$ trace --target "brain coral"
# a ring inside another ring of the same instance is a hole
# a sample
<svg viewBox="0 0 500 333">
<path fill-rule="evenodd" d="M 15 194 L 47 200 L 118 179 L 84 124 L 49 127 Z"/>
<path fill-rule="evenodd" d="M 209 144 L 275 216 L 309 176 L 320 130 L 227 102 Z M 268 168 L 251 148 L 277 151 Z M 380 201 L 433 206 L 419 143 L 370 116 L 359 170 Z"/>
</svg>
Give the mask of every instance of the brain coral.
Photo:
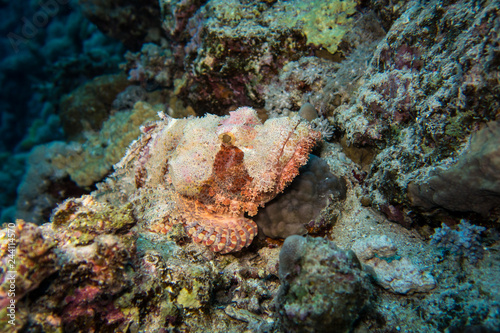
<svg viewBox="0 0 500 333">
<path fill-rule="evenodd" d="M 299 168 L 307 162 L 309 152 L 321 135 L 299 118 L 272 118 L 262 124 L 253 108 L 242 107 L 224 117 L 209 115 L 201 118 L 173 119 L 161 114 L 162 120 L 143 127 L 143 135 L 131 145 L 127 154 L 116 166 L 117 170 L 101 187 L 96 195 L 107 198 L 106 192 L 120 192 L 122 200 L 133 202 L 136 217 L 143 227 L 152 231 L 166 233 L 175 224 L 181 223 L 190 237 L 197 243 L 202 243 L 215 252 L 227 253 L 240 250 L 251 243 L 257 232 L 257 224 L 244 216 L 245 212 L 251 216 L 257 214 L 257 209 L 272 199 L 286 187 L 298 173 Z"/>
<path fill-rule="evenodd" d="M 264 209 L 260 210 L 254 220 L 265 235 L 272 238 L 285 238 L 291 235 L 303 235 L 308 231 L 310 232 L 334 221 L 335 217 L 334 213 L 330 211 L 323 213 L 322 211 L 327 207 L 332 207 L 332 203 L 345 199 L 346 195 L 346 184 L 345 179 L 333 175 L 330 171 L 329 165 L 322 159 L 311 154 L 307 164 L 301 168 L 300 174 L 281 195 L 269 202 Z"/>
</svg>

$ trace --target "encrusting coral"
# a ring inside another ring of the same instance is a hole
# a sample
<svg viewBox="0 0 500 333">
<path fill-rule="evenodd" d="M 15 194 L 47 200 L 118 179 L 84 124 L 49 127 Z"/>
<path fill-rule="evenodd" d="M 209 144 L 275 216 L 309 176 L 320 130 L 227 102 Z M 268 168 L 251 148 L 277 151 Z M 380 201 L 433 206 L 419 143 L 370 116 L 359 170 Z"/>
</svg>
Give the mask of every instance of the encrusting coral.
<svg viewBox="0 0 500 333">
<path fill-rule="evenodd" d="M 182 223 L 188 235 L 197 243 L 202 243 L 215 252 L 227 253 L 237 251 L 249 245 L 257 233 L 256 223 L 245 217 L 245 213 L 251 216 L 257 214 L 257 209 L 272 199 L 286 187 L 298 173 L 299 168 L 307 162 L 310 151 L 321 136 L 299 117 L 285 117 L 269 119 L 263 125 L 253 108 L 242 107 L 224 117 L 209 115 L 202 118 L 173 119 L 160 113 L 163 120 L 143 126 L 144 134 L 132 144 L 124 158 L 116 166 L 117 170 L 100 189 L 96 196 L 104 198 L 113 197 L 107 194 L 113 191 L 122 193 L 122 200 L 133 202 L 135 214 L 145 229 L 163 233 L 168 232 L 174 224 Z"/>
</svg>

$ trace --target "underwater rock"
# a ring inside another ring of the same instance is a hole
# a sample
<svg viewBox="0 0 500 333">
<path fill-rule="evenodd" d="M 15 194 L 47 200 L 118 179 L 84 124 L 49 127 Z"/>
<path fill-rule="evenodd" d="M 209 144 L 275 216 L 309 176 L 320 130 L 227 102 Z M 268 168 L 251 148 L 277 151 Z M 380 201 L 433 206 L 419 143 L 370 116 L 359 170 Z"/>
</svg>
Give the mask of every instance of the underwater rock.
<svg viewBox="0 0 500 333">
<path fill-rule="evenodd" d="M 118 94 L 112 104 L 112 109 L 119 111 L 128 110 L 132 110 L 136 102 L 143 101 L 147 100 L 147 93 L 145 89 L 139 86 L 134 85 L 130 85 L 123 91 Z"/>
<path fill-rule="evenodd" d="M 265 235 L 272 238 L 285 238 L 291 235 L 302 235 L 309 231 L 314 232 L 329 225 L 337 218 L 334 209 L 334 203 L 345 199 L 346 193 L 346 184 L 345 179 L 333 175 L 330 171 L 329 165 L 319 157 L 310 154 L 308 163 L 300 169 L 300 173 L 285 191 L 267 204 L 264 208 L 260 209 L 254 220 Z M 322 211 L 328 208 L 328 212 Z"/>
<path fill-rule="evenodd" d="M 60 168 L 52 162 L 59 156 L 64 156 L 68 155 L 71 145 L 67 145 L 65 142 L 56 141 L 49 143 L 36 146 L 30 153 L 27 159 L 28 167 L 23 179 L 18 188 L 18 194 L 16 204 L 16 211 L 15 216 L 20 219 L 34 223 L 41 224 L 48 221 L 52 210 L 61 202 L 69 197 L 82 195 L 86 192 L 80 188 L 70 178 L 68 172 L 64 168 Z"/>
<path fill-rule="evenodd" d="M 159 3 L 161 11 L 162 27 L 165 31 L 169 39 L 175 40 L 177 42 L 187 41 L 190 37 L 190 31 L 187 27 L 188 22 L 206 1 L 202 0 L 160 0 Z"/>
<path fill-rule="evenodd" d="M 393 23 L 385 37 L 378 45 L 366 71 L 361 85 L 351 103 L 340 105 L 329 120 L 346 135 L 347 142 L 357 147 L 368 146 L 380 149 L 370 168 L 366 183 L 374 206 L 407 202 L 407 186 L 422 169 L 434 167 L 457 152 L 477 125 L 495 119 L 500 106 L 498 98 L 498 40 L 496 31 L 499 27 L 497 2 L 481 2 L 472 7 L 469 1 L 459 1 L 444 4 L 434 0 L 423 6 L 417 1 L 412 1 L 399 8 L 396 4 L 393 9 L 405 8 L 405 12 Z"/>
<path fill-rule="evenodd" d="M 123 267 L 128 264 L 134 250 L 133 239 L 127 231 L 135 222 L 131 216 L 131 211 L 127 206 L 115 209 L 106 204 L 98 203 L 89 196 L 85 196 L 79 199 L 70 199 L 57 210 L 55 223 L 39 226 L 19 220 L 14 227 L 8 226 L 0 232 L 2 239 L 8 240 L 13 239 L 15 247 L 14 259 L 15 267 L 7 266 L 10 252 L 6 250 L 8 242 L 1 242 L 6 246 L 1 248 L 1 265 L 0 306 L 5 312 L 5 300 L 9 300 L 3 293 L 8 286 L 4 280 L 8 276 L 7 271 L 15 271 L 15 285 L 14 292 L 16 301 L 16 323 L 21 327 L 29 322 L 36 327 L 44 327 L 43 331 L 50 331 L 56 328 L 66 331 L 75 331 L 77 325 L 81 323 L 80 329 L 90 331 L 95 329 L 94 314 L 99 313 L 98 318 L 108 324 L 122 321 L 124 315 L 113 306 L 114 294 L 118 294 L 130 285 L 128 273 Z M 28 293 L 41 285 L 46 292 L 38 295 L 36 302 L 19 302 Z M 4 332 L 4 328 L 11 326 L 0 326 L 0 331 Z M 13 231 L 14 237 L 10 236 Z"/>
<path fill-rule="evenodd" d="M 65 201 L 55 209 L 51 218 L 51 225 L 54 230 L 64 227 L 66 233 L 58 235 L 59 241 L 64 240 L 64 246 L 72 244 L 78 244 L 78 245 L 91 243 L 94 238 L 102 233 L 113 234 L 120 230 L 127 230 L 136 223 L 131 215 L 131 205 L 129 204 L 118 209 L 105 203 L 98 202 L 91 195 L 85 195 L 79 198 L 72 198 Z"/>
<path fill-rule="evenodd" d="M 6 313 L 12 281 L 7 271 L 15 271 L 16 328 L 27 327 L 45 332 L 58 331 L 128 331 L 157 331 L 159 327 L 175 330 L 191 329 L 196 332 L 219 331 L 244 331 L 244 327 L 253 327 L 257 333 L 260 327 L 269 327 L 273 325 L 271 305 L 279 285 L 276 266 L 279 249 L 265 249 L 236 258 L 232 256 L 213 260 L 215 255 L 207 249 L 185 241 L 187 236 L 182 225 L 176 225 L 168 235 L 138 231 L 131 204 L 116 206 L 97 201 L 94 197 L 87 195 L 77 199 L 68 199 L 55 210 L 50 224 L 38 226 L 18 220 L 17 225 L 7 225 L 0 232 L 1 243 L 0 252 L 0 332 L 11 332 L 11 326 L 6 324 Z M 15 267 L 10 266 L 11 255 L 15 257 Z"/>
<path fill-rule="evenodd" d="M 279 272 L 281 283 L 277 303 L 279 315 L 286 332 L 348 332 L 352 329 L 354 321 L 359 317 L 361 312 L 368 306 L 372 293 L 371 283 L 367 275 L 363 270 L 354 252 L 340 250 L 333 242 L 319 238 L 303 237 L 295 235 L 287 238 L 281 250 Z"/>
<path fill-rule="evenodd" d="M 90 195 L 77 199 L 69 199 L 55 211 L 52 223 L 37 227 L 32 225 L 20 224 L 21 231 L 16 259 L 21 263 L 31 260 L 39 267 L 34 271 L 29 267 L 30 272 L 27 276 L 31 284 L 35 286 L 43 283 L 45 292 L 39 295 L 36 302 L 17 303 L 17 311 L 28 314 L 20 319 L 20 323 L 25 325 L 29 322 L 32 327 L 43 328 L 43 331 L 94 331 L 101 325 L 123 329 L 127 324 L 127 311 L 122 311 L 114 303 L 121 293 L 132 285 L 131 272 L 125 268 L 134 256 L 135 251 L 134 238 L 129 231 L 135 222 L 131 215 L 131 209 L 127 205 L 116 208 L 109 205 L 96 202 Z M 19 247 L 23 244 L 23 239 L 34 232 L 42 236 L 30 243 L 29 251 L 19 251 Z M 27 270 L 19 266 L 15 271 L 19 274 Z M 46 270 L 50 270 L 51 278 L 47 279 Z"/>
<path fill-rule="evenodd" d="M 465 126 L 471 122 L 466 115 L 455 117 L 471 111 L 483 117 L 493 117 L 499 105 L 495 94 L 496 76 L 498 71 L 494 61 L 497 40 L 494 31 L 499 22 L 495 20 L 497 7 L 495 3 L 490 3 L 471 9 L 468 1 L 461 1 L 444 6 L 438 1 L 431 1 L 427 6 L 421 6 L 416 2 L 406 5 L 407 10 L 396 20 L 387 33 L 385 39 L 380 42 L 367 70 L 368 78 L 360 89 L 356 104 L 342 106 L 335 114 L 336 121 L 347 131 L 348 140 L 356 144 L 372 144 L 388 138 L 394 128 L 416 124 L 420 126 L 423 135 L 436 144 L 441 140 L 451 139 L 455 136 L 462 137 L 468 133 L 455 128 Z M 485 101 L 478 99 L 478 92 L 484 92 Z M 461 18 L 460 25 L 453 25 L 457 17 Z M 450 26 L 454 29 L 439 29 L 444 26 Z M 459 124 L 452 124 L 452 120 L 457 120 Z M 492 52 L 487 57 L 483 54 L 488 52 Z"/>
<path fill-rule="evenodd" d="M 253 221 L 245 217 L 245 213 L 251 216 L 256 215 L 258 207 L 262 207 L 284 189 L 298 173 L 299 168 L 307 162 L 309 152 L 320 137 L 319 133 L 312 130 L 309 125 L 298 117 L 292 118 L 285 117 L 271 119 L 262 124 L 254 109 L 243 107 L 230 113 L 229 117 L 206 116 L 202 118 L 174 119 L 162 114 L 163 120 L 143 126 L 144 134 L 131 145 L 126 155 L 116 166 L 116 172 L 102 185 L 98 196 L 118 192 L 124 201 L 133 202 L 136 215 L 142 227 L 148 230 L 165 233 L 176 224 L 182 224 L 194 242 L 206 244 L 212 251 L 224 253 L 238 251 L 250 244 L 257 233 L 257 226 Z"/>
<path fill-rule="evenodd" d="M 125 110 L 120 112 L 116 112 L 103 122 L 101 130 L 97 132 L 86 133 L 85 141 L 81 142 L 74 141 L 67 144 L 65 153 L 53 156 L 51 160 L 51 164 L 60 170 L 66 171 L 72 180 L 81 187 L 88 187 L 103 179 L 108 174 L 112 171 L 113 165 L 119 161 L 125 153 L 127 148 L 140 134 L 140 127 L 143 123 L 156 119 L 156 114 L 163 106 L 162 104 L 154 105 L 140 101 L 133 105 L 132 110 Z"/>
<path fill-rule="evenodd" d="M 457 162 L 447 168 L 437 168 L 417 181 L 410 183 L 408 187 L 408 195 L 413 205 L 427 209 L 442 207 L 449 210 L 462 212 L 473 211 L 487 216 L 492 209 L 500 207 L 500 121 L 494 121 L 486 124 L 484 128 L 472 135 L 468 149 L 459 157 Z"/>
<path fill-rule="evenodd" d="M 429 272 L 425 272 L 406 257 L 402 258 L 397 255 L 397 248 L 393 243 L 391 239 L 384 235 L 380 236 L 374 236 L 356 241 L 353 245 L 352 249 L 362 263 L 372 268 L 375 274 L 376 282 L 384 288 L 398 294 L 410 294 L 416 292 L 427 292 L 435 288 L 436 282 L 434 278 Z"/>
<path fill-rule="evenodd" d="M 127 62 L 124 69 L 129 75 L 128 80 L 139 83 L 147 90 L 153 90 L 159 87 L 171 87 L 174 79 L 174 74 L 182 70 L 176 66 L 172 52 L 169 47 L 161 47 L 152 43 L 147 43 L 142 46 L 141 51 L 133 53 L 128 51 L 125 55 Z"/>
<path fill-rule="evenodd" d="M 160 9 L 156 0 L 148 0 L 139 2 L 128 0 L 109 1 L 95 0 L 78 0 L 85 16 L 98 27 L 102 31 L 110 36 L 123 42 L 129 48 L 136 51 L 144 42 L 159 42 L 161 34 Z"/>
<path fill-rule="evenodd" d="M 61 98 L 60 112 L 61 122 L 66 136 L 73 139 L 78 137 L 85 130 L 100 130 L 103 122 L 109 117 L 112 104 L 118 94 L 124 90 L 129 84 L 123 74 L 117 74 L 115 75 L 105 75 L 97 77 L 90 81 L 82 85 L 70 93 Z"/>
</svg>

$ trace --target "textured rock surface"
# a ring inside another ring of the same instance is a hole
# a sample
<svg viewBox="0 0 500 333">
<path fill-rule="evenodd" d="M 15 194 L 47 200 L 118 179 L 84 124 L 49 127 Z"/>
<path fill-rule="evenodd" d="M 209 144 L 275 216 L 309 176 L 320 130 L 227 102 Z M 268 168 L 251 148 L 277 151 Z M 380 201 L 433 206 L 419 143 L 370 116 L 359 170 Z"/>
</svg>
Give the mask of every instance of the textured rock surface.
<svg viewBox="0 0 500 333">
<path fill-rule="evenodd" d="M 20 299 L 28 292 L 35 289 L 46 278 L 56 271 L 56 266 L 54 249 L 56 245 L 55 238 L 46 235 L 35 225 L 19 220 L 16 225 L 12 224 L 8 231 L 5 229 L 0 232 L 0 238 L 1 242 L 0 253 L 2 273 L 0 277 L 0 309 L 4 308 L 10 303 L 8 294 L 14 292 L 16 301 Z M 13 289 L 10 284 L 15 284 Z M 0 322 L 5 321 L 3 317 Z"/>
<path fill-rule="evenodd" d="M 137 53 L 127 55 L 123 69 L 136 86 L 119 94 L 107 112 L 116 123 L 77 142 L 78 151 L 59 149 L 29 161 L 31 171 L 40 171 L 23 190 L 24 205 L 49 203 L 42 215 L 49 216 L 50 206 L 71 193 L 72 178 L 91 183 L 108 169 L 138 122 L 130 118 L 128 126 L 119 126 L 138 98 L 152 104 L 167 103 L 159 108 L 170 116 L 225 114 L 241 105 L 252 105 L 262 120 L 293 115 L 302 107 L 313 107 L 326 141 L 313 149 L 330 165 L 330 172 L 346 180 L 346 199 L 326 206 L 326 217 L 337 216 L 335 223 L 328 221 L 316 235 L 324 239 L 310 246 L 304 241 L 284 248 L 288 253 L 279 264 L 285 279 L 278 279 L 278 257 L 283 240 L 257 239 L 241 251 L 221 255 L 222 251 L 248 244 L 251 233 L 237 225 L 251 226 L 248 201 L 242 202 L 241 190 L 249 180 L 242 172 L 249 146 L 232 148 L 240 134 L 265 125 L 244 116 L 239 126 L 226 118 L 206 123 L 217 133 L 184 118 L 169 128 L 167 119 L 143 126 L 143 136 L 130 152 L 128 162 L 94 195 L 66 200 L 52 215 L 52 225 L 37 226 L 21 222 L 14 228 L 19 282 L 16 321 L 27 332 L 234 332 L 281 333 L 295 330 L 320 330 L 339 313 L 345 313 L 339 327 L 354 332 L 496 332 L 500 326 L 500 279 L 500 259 L 497 210 L 492 208 L 484 216 L 475 212 L 410 206 L 407 188 L 410 181 L 420 186 L 433 177 L 429 170 L 452 170 L 458 163 L 471 133 L 499 117 L 499 0 L 358 1 L 353 16 L 328 11 L 343 1 L 350 11 L 352 1 L 160 0 L 163 35 L 150 28 L 156 22 L 142 20 L 142 14 L 121 7 L 95 15 L 124 15 L 105 22 L 112 31 L 123 31 L 130 37 L 148 30 L 148 37 L 135 39 Z M 33 47 L 6 60 L 2 68 L 26 66 L 26 75 L 37 77 L 40 70 L 51 73 L 50 81 L 36 87 L 41 103 L 55 100 L 81 83 L 95 62 L 117 62 L 106 55 L 106 42 L 95 43 L 100 37 L 63 19 L 62 11 L 30 43 Z M 60 42 L 72 37 L 84 42 L 82 56 L 42 68 L 36 56 L 66 51 Z M 38 133 L 58 129 L 56 104 L 48 102 L 43 119 L 33 122 L 25 148 L 40 142 Z M 356 279 L 364 274 L 346 253 L 332 248 L 329 239 L 342 249 L 364 244 L 359 254 L 367 273 L 375 276 L 356 290 Z M 183 156 L 197 153 L 188 143 L 203 141 L 208 149 L 225 147 L 220 154 L 202 161 L 206 150 L 190 159 Z M 0 123 L 2 129 L 27 126 L 17 115 L 17 104 Z M 236 228 L 236 247 L 231 233 L 222 231 L 219 239 L 209 236 L 213 220 Z M 6 70 L 4 96 L 14 91 L 18 101 L 27 95 L 19 89 L 8 88 L 15 75 Z M 0 251 L 0 282 L 8 268 L 9 251 Z M 317 32 L 326 23 L 334 23 L 331 33 L 347 27 L 342 39 L 329 37 L 330 29 Z M 191 240 L 222 243 L 228 247 L 216 252 Z M 370 282 L 380 285 L 367 311 L 360 310 L 370 296 Z M 66 27 L 73 32 L 46 45 L 36 41 L 65 33 Z M 4 169 L 16 169 L 18 165 L 10 155 L 4 157 Z M 236 219 L 230 214 L 212 212 L 220 208 L 238 211 Z M 482 167 L 490 153 L 472 158 Z M 3 24 L 9 29 L 20 21 L 9 17 Z M 174 142 L 169 147 L 161 137 L 170 133 Z M 451 228 L 440 228 L 432 239 L 433 228 L 444 222 Z M 111 1 L 84 1 L 106 7 Z M 170 165 L 160 152 L 172 152 Z M 473 224 L 454 229 L 461 219 Z M 47 2 L 30 1 L 36 10 Z M 336 299 L 335 288 L 348 290 Z M 430 273 L 438 283 L 430 290 Z M 90 57 L 88 45 L 99 45 Z M 7 318 L 5 308 L 0 310 L 0 320 Z M 30 105 L 30 116 L 41 110 Z M 187 200 L 180 201 L 176 186 Z M 0 331 L 12 330 L 1 322 Z M 159 97 L 157 103 L 150 100 L 152 93 Z M 150 37 L 158 43 L 143 44 Z M 457 251 L 457 257 L 442 250 Z M 148 0 L 140 8 L 148 11 Z M 342 275 L 335 265 L 349 273 Z M 82 118 L 68 119 L 81 124 Z M 22 8 L 24 3 L 8 2 Z M 324 312 L 328 317 L 313 317 Z M 281 284 L 282 296 L 276 297 Z"/>
<path fill-rule="evenodd" d="M 58 156 L 67 154 L 68 148 L 65 143 L 56 141 L 49 144 L 40 145 L 33 149 L 28 157 L 28 162 L 31 162 L 18 189 L 18 194 L 16 204 L 16 214 L 17 218 L 39 224 L 48 221 L 52 210 L 61 202 L 69 196 L 79 196 L 85 192 L 77 186 L 70 178 L 66 170 L 58 168 L 51 161 Z"/>
<path fill-rule="evenodd" d="M 467 220 L 462 220 L 458 226 L 458 230 L 453 230 L 445 224 L 443 223 L 441 228 L 436 229 L 434 235 L 432 236 L 431 243 L 456 258 L 469 260 L 471 263 L 475 263 L 479 260 L 483 258 L 485 250 L 481 244 L 481 234 L 487 229 L 483 227 L 470 224 Z"/>
<path fill-rule="evenodd" d="M 489 210 L 500 207 L 500 121 L 488 122 L 485 127 L 474 134 L 466 151 L 457 158 L 457 162 L 445 168 L 435 169 L 408 186 L 408 193 L 413 205 L 428 209 L 440 207 L 455 211 L 472 211 L 488 216 Z"/>
<path fill-rule="evenodd" d="M 112 171 L 113 165 L 118 162 L 125 153 L 128 146 L 140 133 L 140 125 L 147 120 L 155 120 L 157 110 L 147 103 L 139 102 L 134 109 L 120 112 L 111 116 L 102 125 L 101 132 L 86 132 L 86 141 L 80 142 L 73 141 L 68 143 L 58 141 L 38 146 L 31 152 L 28 158 L 30 167 L 18 189 L 17 208 L 17 217 L 31 222 L 40 224 L 49 220 L 50 212 L 59 203 L 71 196 L 78 196 L 88 192 L 89 187 L 101 180 Z"/>
<path fill-rule="evenodd" d="M 142 101 L 135 104 L 132 109 L 116 113 L 102 124 L 102 129 L 98 132 L 94 132 L 86 133 L 86 140 L 82 142 L 73 142 L 67 145 L 65 153 L 54 156 L 51 162 L 55 167 L 68 173 L 73 181 L 81 187 L 87 187 L 101 180 L 112 171 L 112 166 L 122 158 L 131 142 L 136 139 L 140 132 L 140 127 L 143 123 L 156 119 L 157 113 L 163 105 L 151 105 Z"/>
<path fill-rule="evenodd" d="M 370 166 L 369 175 L 365 181 L 369 195 L 375 205 L 380 207 L 388 202 L 394 205 L 407 201 L 407 185 L 421 174 L 455 157 L 470 134 L 482 123 L 493 120 L 498 114 L 498 39 L 496 33 L 500 24 L 497 13 L 498 1 L 482 1 L 471 8 L 466 0 L 444 5 L 439 1 L 431 1 L 424 6 L 418 0 L 404 4 L 405 11 L 393 24 L 383 40 L 378 45 L 365 72 L 365 78 L 350 103 L 339 106 L 333 114 L 334 123 L 346 133 L 347 142 L 357 146 L 372 146 L 380 149 Z M 397 5 L 393 5 L 396 12 L 402 8 Z"/>
<path fill-rule="evenodd" d="M 352 251 L 343 251 L 336 247 L 334 243 L 324 239 L 298 236 L 294 235 L 287 238 L 280 252 L 280 264 L 279 273 L 282 284 L 280 288 L 278 299 L 279 315 L 287 332 L 331 332 L 332 328 L 337 332 L 349 332 L 354 322 L 369 303 L 372 291 L 370 282 L 366 274 L 362 271 L 360 263 Z"/>
<path fill-rule="evenodd" d="M 211 113 L 222 114 L 233 105 L 262 105 L 261 87 L 256 87 L 256 83 L 268 82 L 280 67 L 290 60 L 296 60 L 317 50 L 329 50 L 323 52 L 346 52 L 347 46 L 341 43 L 356 21 L 356 1 L 333 1 L 326 3 L 319 1 L 293 1 L 289 2 L 247 1 L 232 0 L 228 1 L 215 0 L 203 2 L 198 0 L 182 1 L 161 0 L 159 5 L 162 10 L 162 25 L 171 43 L 170 49 L 178 60 L 167 65 L 172 69 L 164 72 L 176 73 L 178 79 L 175 89 L 179 91 L 181 98 L 193 105 L 196 110 L 208 109 Z M 177 70 L 179 63 L 183 64 L 183 75 Z"/>
</svg>

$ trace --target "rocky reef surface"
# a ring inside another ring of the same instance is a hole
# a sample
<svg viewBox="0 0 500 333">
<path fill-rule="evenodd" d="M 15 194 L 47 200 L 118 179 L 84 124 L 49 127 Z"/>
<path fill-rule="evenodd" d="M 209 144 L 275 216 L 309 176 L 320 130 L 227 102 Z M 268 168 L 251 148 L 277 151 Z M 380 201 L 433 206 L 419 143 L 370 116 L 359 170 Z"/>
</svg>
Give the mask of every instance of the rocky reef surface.
<svg viewBox="0 0 500 333">
<path fill-rule="evenodd" d="M 25 10 L 24 26 L 14 30 L 14 20 L 6 20 L 3 28 L 31 42 L 32 47 L 11 34 L 0 42 L 19 48 L 17 56 L 2 53 L 1 70 L 5 97 L 20 85 L 37 80 L 36 96 L 23 92 L 3 102 L 28 100 L 34 120 L 25 134 L 17 125 L 0 144 L 0 148 L 16 146 L 2 153 L 2 229 L 0 233 L 0 332 L 497 332 L 500 325 L 500 280 L 491 277 L 500 276 L 500 37 L 500 1 L 370 1 L 182 0 L 136 1 L 50 0 L 38 7 L 33 1 Z M 13 114 L 7 107 L 0 126 L 6 134 Z M 29 22 L 39 30 L 31 39 L 24 36 Z M 50 18 L 42 28 L 34 25 L 42 12 Z M 32 69 L 36 55 L 42 56 L 42 69 Z M 48 52 L 57 45 L 65 45 L 65 53 Z M 0 4 L 22 14 L 17 4 Z M 66 33 L 58 28 L 72 21 Z M 12 79 L 24 68 L 22 79 Z M 124 43 L 112 42 L 104 33 Z"/>
</svg>

